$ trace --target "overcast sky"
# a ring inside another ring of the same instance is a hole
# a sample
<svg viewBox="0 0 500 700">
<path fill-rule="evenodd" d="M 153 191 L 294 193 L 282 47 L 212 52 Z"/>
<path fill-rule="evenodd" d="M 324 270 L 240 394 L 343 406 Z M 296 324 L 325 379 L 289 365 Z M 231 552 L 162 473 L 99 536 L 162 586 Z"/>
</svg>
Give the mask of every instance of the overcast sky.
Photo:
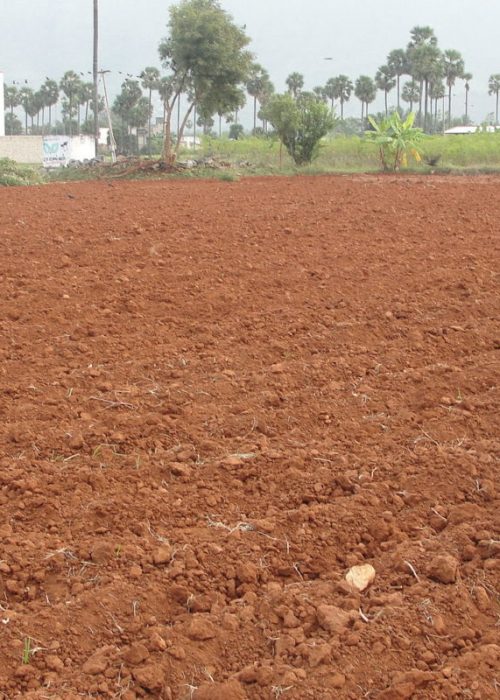
<svg viewBox="0 0 500 700">
<path fill-rule="evenodd" d="M 416 0 L 412 2 L 392 0 L 222 0 L 222 5 L 249 34 L 256 57 L 269 71 L 277 89 L 282 91 L 286 75 L 295 70 L 304 73 L 308 89 L 325 83 L 328 77 L 344 72 L 354 79 L 362 73 L 373 76 L 391 49 L 406 46 L 411 28 L 418 24 L 431 25 L 435 30 L 442 49 L 455 48 L 462 52 L 468 70 L 475 76 L 471 84 L 471 116 L 480 121 L 494 109 L 494 99 L 488 96 L 487 82 L 490 73 L 500 73 L 500 0 Z M 27 80 L 36 88 L 47 76 L 58 79 L 65 70 L 90 71 L 92 66 L 92 0 L 0 0 L 0 69 L 5 71 L 6 82 Z M 118 72 L 137 74 L 147 65 L 159 65 L 157 45 L 166 32 L 170 0 L 100 0 L 100 67 L 112 70 L 110 80 L 112 92 L 117 91 L 123 78 Z M 461 80 L 454 89 L 455 113 L 463 114 L 464 90 Z M 346 114 L 359 114 L 359 103 L 353 98 Z M 375 104 L 382 108 L 382 98 Z"/>
</svg>

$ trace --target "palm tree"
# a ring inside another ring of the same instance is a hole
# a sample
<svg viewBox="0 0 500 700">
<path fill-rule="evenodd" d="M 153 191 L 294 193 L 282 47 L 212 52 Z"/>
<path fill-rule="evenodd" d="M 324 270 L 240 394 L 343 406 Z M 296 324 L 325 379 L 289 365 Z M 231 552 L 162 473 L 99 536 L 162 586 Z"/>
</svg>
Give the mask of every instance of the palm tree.
<svg viewBox="0 0 500 700">
<path fill-rule="evenodd" d="M 388 66 L 392 76 L 396 78 L 397 96 L 397 104 L 398 112 L 400 109 L 400 80 L 401 76 L 408 73 L 408 57 L 406 51 L 403 49 L 395 49 L 388 54 L 387 61 L 387 66 Z"/>
<path fill-rule="evenodd" d="M 326 103 L 328 99 L 328 96 L 326 95 L 325 88 L 322 86 L 315 86 L 312 91 L 313 94 L 317 101 L 321 102 Z"/>
<path fill-rule="evenodd" d="M 36 93 L 35 91 L 33 108 L 34 114 L 33 116 L 36 116 L 37 120 L 37 130 L 40 126 L 40 111 L 42 114 L 42 131 L 43 133 L 44 122 L 45 102 L 43 90 L 39 89 Z"/>
<path fill-rule="evenodd" d="M 433 45 L 437 45 L 437 39 L 435 35 L 434 30 L 429 26 L 424 26 L 416 25 L 410 32 L 411 40 L 410 38 L 409 48 L 424 44 Z"/>
<path fill-rule="evenodd" d="M 464 61 L 460 53 L 455 50 L 446 50 L 443 55 L 443 60 L 442 62 L 444 75 L 448 89 L 448 125 L 451 126 L 451 114 L 452 94 L 452 90 L 457 78 L 460 78 L 464 72 Z"/>
<path fill-rule="evenodd" d="M 424 97 L 424 129 L 426 128 L 428 104 L 428 91 L 430 82 L 435 78 L 441 59 L 441 53 L 437 46 L 437 39 L 433 29 L 428 26 L 415 26 L 410 33 L 411 38 L 407 48 L 408 69 L 412 78 L 419 81 L 420 86 L 419 109 L 419 124 L 422 120 L 422 100 Z"/>
<path fill-rule="evenodd" d="M 369 76 L 363 75 L 356 80 L 355 87 L 355 95 L 361 102 L 362 107 L 361 114 L 361 120 L 368 116 L 368 105 L 375 100 L 377 88 L 373 80 Z M 365 111 L 365 105 L 366 107 L 366 114 Z"/>
<path fill-rule="evenodd" d="M 431 106 L 431 117 L 433 112 L 432 105 L 434 101 L 434 126 L 436 127 L 437 123 L 438 105 L 439 101 L 444 99 L 446 92 L 445 87 L 441 79 L 431 82 L 429 89 L 429 95 Z M 444 123 L 444 110 L 443 112 L 443 125 Z"/>
<path fill-rule="evenodd" d="M 44 101 L 44 107 L 49 108 L 49 131 L 52 124 L 52 107 L 58 103 L 59 97 L 59 87 L 56 81 L 46 78 L 40 89 L 43 95 Z"/>
<path fill-rule="evenodd" d="M 304 76 L 297 72 L 292 72 L 286 79 L 286 84 L 291 95 L 296 98 L 302 89 L 304 85 Z"/>
<path fill-rule="evenodd" d="M 403 85 L 403 89 L 401 93 L 401 99 L 409 103 L 410 107 L 410 112 L 413 112 L 413 105 L 420 103 L 420 86 L 416 80 L 410 80 Z"/>
<path fill-rule="evenodd" d="M 264 108 L 275 91 L 274 85 L 270 79 L 267 79 L 262 86 L 261 92 L 259 93 L 258 98 L 261 108 L 259 111 L 258 116 L 261 120 L 263 124 L 263 128 L 266 134 L 268 122 L 262 112 Z"/>
<path fill-rule="evenodd" d="M 334 100 L 336 99 L 335 88 L 335 79 L 330 77 L 326 83 L 323 89 L 325 97 L 330 100 L 331 108 L 332 115 L 334 111 Z"/>
<path fill-rule="evenodd" d="M 410 104 L 409 111 L 412 112 L 413 110 L 413 105 L 420 102 L 421 95 L 419 83 L 413 79 L 405 83 L 403 87 L 401 96 L 402 100 Z"/>
<path fill-rule="evenodd" d="M 31 115 L 33 108 L 34 96 L 34 92 L 31 88 L 27 87 L 22 87 L 19 92 L 19 104 L 23 107 L 25 114 L 25 134 L 28 134 L 28 116 Z"/>
<path fill-rule="evenodd" d="M 339 100 L 340 104 L 341 112 L 341 120 L 345 119 L 344 118 L 344 104 L 348 102 L 354 89 L 354 86 L 351 80 L 345 75 L 341 74 L 333 79 L 334 83 L 334 98 Z"/>
<path fill-rule="evenodd" d="M 375 77 L 375 81 L 376 87 L 380 90 L 384 92 L 385 108 L 385 115 L 388 116 L 388 94 L 396 85 L 396 81 L 392 74 L 391 70 L 388 65 L 384 65 L 378 69 Z"/>
<path fill-rule="evenodd" d="M 465 105 L 465 117 L 466 123 L 468 123 L 469 101 L 470 82 L 474 78 L 471 72 L 466 72 L 461 76 L 465 83 L 465 90 L 466 94 Z"/>
<path fill-rule="evenodd" d="M 88 122 L 88 117 L 90 104 L 93 99 L 94 87 L 93 83 L 89 82 L 83 83 L 83 81 L 78 92 L 78 131 L 80 134 L 80 106 L 85 106 L 85 115 L 84 122 Z"/>
<path fill-rule="evenodd" d="M 66 96 L 68 101 L 67 108 L 67 112 L 69 119 L 69 135 L 72 136 L 72 120 L 76 113 L 75 104 L 81 85 L 81 78 L 73 71 L 71 70 L 66 72 L 60 82 L 60 88 Z"/>
<path fill-rule="evenodd" d="M 151 126 L 152 104 L 152 92 L 159 89 L 160 75 L 160 71 L 155 67 L 146 67 L 140 76 L 142 80 L 141 84 L 143 89 L 148 90 L 149 107 L 148 134 L 148 150 L 150 156 L 151 154 Z"/>
<path fill-rule="evenodd" d="M 9 122 L 10 130 L 10 136 L 13 132 L 14 118 L 14 110 L 20 103 L 20 99 L 18 89 L 14 86 L 8 86 L 4 85 L 4 101 L 6 109 L 10 109 L 10 118 Z"/>
<path fill-rule="evenodd" d="M 259 64 L 255 63 L 252 68 L 251 73 L 246 85 L 247 92 L 253 99 L 253 128 L 255 133 L 257 122 L 257 103 L 260 97 L 266 92 L 266 88 L 270 83 L 270 77 L 268 72 Z"/>
<path fill-rule="evenodd" d="M 489 95 L 496 95 L 496 113 L 495 124 L 498 125 L 499 123 L 499 104 L 500 82 L 500 74 L 492 74 L 489 79 L 488 85 L 489 91 Z"/>
<path fill-rule="evenodd" d="M 113 110 L 123 121 L 127 129 L 127 134 L 130 135 L 130 130 L 133 119 L 133 111 L 142 97 L 142 93 L 139 81 L 126 78 L 121 87 L 121 91 L 117 96 L 113 104 Z"/>
</svg>

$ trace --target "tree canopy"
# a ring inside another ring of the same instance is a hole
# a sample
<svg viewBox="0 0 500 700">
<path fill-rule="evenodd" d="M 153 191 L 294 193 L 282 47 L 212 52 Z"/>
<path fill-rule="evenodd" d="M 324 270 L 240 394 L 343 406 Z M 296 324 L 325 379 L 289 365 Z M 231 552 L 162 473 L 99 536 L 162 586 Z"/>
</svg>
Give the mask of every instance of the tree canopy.
<svg viewBox="0 0 500 700">
<path fill-rule="evenodd" d="M 206 114 L 224 113 L 239 108 L 243 95 L 243 87 L 249 78 L 253 56 L 247 49 L 249 39 L 242 28 L 237 26 L 230 15 L 222 9 L 217 0 L 182 0 L 179 4 L 171 7 L 168 26 L 169 34 L 159 45 L 160 57 L 171 81 L 171 95 L 165 102 L 165 134 L 163 159 L 169 163 L 176 157 L 173 153 L 171 121 L 174 106 L 182 93 L 188 94 L 188 104 L 180 129 L 180 138 L 195 104 Z"/>
<path fill-rule="evenodd" d="M 289 154 L 297 165 L 301 165 L 309 163 L 317 156 L 321 139 L 334 127 L 335 121 L 328 106 L 314 95 L 299 95 L 296 100 L 291 94 L 273 95 L 264 109 L 265 117 L 273 127 Z"/>
</svg>

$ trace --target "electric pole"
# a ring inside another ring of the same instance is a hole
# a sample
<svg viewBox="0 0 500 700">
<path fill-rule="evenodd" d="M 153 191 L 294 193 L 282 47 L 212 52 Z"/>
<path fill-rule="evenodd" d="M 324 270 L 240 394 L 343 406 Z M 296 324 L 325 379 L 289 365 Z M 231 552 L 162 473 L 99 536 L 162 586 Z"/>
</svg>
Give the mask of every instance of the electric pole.
<svg viewBox="0 0 500 700">
<path fill-rule="evenodd" d="M 98 83 L 99 79 L 98 62 L 98 50 L 99 28 L 99 23 L 98 0 L 93 0 L 93 83 L 94 105 L 94 128 L 95 150 L 95 157 L 97 158 L 98 154 L 99 136 L 99 104 Z"/>
</svg>

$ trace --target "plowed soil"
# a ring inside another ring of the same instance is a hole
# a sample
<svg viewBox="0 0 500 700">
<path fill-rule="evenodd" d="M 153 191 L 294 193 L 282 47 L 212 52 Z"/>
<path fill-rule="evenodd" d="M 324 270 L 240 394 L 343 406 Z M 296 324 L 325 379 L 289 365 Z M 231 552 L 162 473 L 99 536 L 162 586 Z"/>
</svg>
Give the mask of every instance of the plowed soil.
<svg viewBox="0 0 500 700">
<path fill-rule="evenodd" d="M 256 179 L 238 182 L 182 181 L 71 184 L 0 190 L 0 447 L 0 699 L 158 698 L 171 700 L 474 699 L 500 697 L 498 438 L 499 260 L 500 184 L 497 179 L 422 179 L 403 177 Z M 376 579 L 361 593 L 345 580 L 350 567 L 372 564 Z"/>
</svg>

